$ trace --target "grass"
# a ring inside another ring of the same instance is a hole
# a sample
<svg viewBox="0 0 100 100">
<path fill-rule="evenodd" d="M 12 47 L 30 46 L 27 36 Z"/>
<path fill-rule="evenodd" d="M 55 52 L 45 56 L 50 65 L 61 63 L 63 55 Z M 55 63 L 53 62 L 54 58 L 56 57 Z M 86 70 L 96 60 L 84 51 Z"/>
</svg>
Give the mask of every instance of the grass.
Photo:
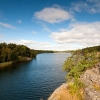
<svg viewBox="0 0 100 100">
<path fill-rule="evenodd" d="M 100 86 L 98 84 L 94 84 L 93 86 L 96 90 L 100 92 Z"/>
<path fill-rule="evenodd" d="M 8 62 L 0 63 L 0 68 L 3 68 L 12 64 L 13 64 L 12 60 L 11 62 Z"/>
<path fill-rule="evenodd" d="M 80 96 L 79 91 L 82 87 L 83 88 L 84 88 L 84 84 L 80 81 L 80 75 L 84 73 L 87 69 L 90 69 L 94 67 L 94 65 L 98 63 L 99 61 L 100 63 L 100 55 L 97 56 L 98 52 L 97 51 L 93 52 L 95 51 L 91 52 L 86 52 L 86 53 L 81 50 L 81 52 L 77 51 L 79 52 L 75 54 L 73 53 L 71 57 L 70 57 L 65 61 L 63 66 L 63 70 L 67 72 L 67 73 L 66 77 L 67 81 L 71 82 L 69 81 L 73 80 L 73 84 L 70 84 L 69 86 L 69 90 L 72 95 L 75 93 L 79 94 Z M 100 91 L 100 87 L 99 87 L 95 85 L 96 86 L 94 86 L 96 90 Z"/>
<path fill-rule="evenodd" d="M 77 96 L 78 100 L 83 100 L 83 90 L 84 84 L 78 80 L 76 78 L 72 84 L 72 82 L 70 83 L 69 81 L 68 88 L 68 89 L 70 93 L 72 96 L 75 95 Z"/>
<path fill-rule="evenodd" d="M 79 90 L 81 97 L 80 99 L 78 94 L 77 96 L 77 93 L 72 94 L 74 95 L 71 94 L 69 88 L 68 90 L 68 86 L 67 88 L 63 88 L 58 91 L 55 92 L 57 93 L 53 93 L 53 96 L 52 94 L 48 100 L 83 100 L 83 99 L 82 95 L 83 97 L 83 93 L 80 89 L 80 92 Z"/>
</svg>

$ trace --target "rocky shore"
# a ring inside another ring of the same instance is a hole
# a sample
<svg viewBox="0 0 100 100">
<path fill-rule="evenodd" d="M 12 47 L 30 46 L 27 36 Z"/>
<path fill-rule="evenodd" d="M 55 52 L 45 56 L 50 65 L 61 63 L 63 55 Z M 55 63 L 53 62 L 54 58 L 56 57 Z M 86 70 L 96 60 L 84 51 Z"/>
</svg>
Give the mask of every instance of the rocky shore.
<svg viewBox="0 0 100 100">
<path fill-rule="evenodd" d="M 82 90 L 80 93 L 81 94 L 83 94 L 84 98 L 84 100 L 100 100 L 100 63 L 96 64 L 92 69 L 85 70 L 87 71 L 83 72 L 85 73 L 80 76 L 80 80 L 83 82 L 84 86 L 83 92 Z M 79 100 L 76 95 L 74 95 L 72 96 L 69 91 L 68 88 L 68 83 L 65 83 L 63 84 L 55 90 L 52 94 L 48 99 L 49 100 Z"/>
<path fill-rule="evenodd" d="M 87 70 L 86 71 L 80 78 L 82 82 L 83 82 L 85 87 L 84 88 L 84 94 L 85 100 L 100 100 L 100 63 L 99 63 L 95 65 L 94 68 Z"/>
</svg>

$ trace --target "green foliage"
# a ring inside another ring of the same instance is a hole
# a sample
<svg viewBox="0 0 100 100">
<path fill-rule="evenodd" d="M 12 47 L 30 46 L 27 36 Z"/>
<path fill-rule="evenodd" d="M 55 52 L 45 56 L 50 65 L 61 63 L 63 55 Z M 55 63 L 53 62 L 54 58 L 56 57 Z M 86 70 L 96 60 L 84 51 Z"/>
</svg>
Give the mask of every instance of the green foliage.
<svg viewBox="0 0 100 100">
<path fill-rule="evenodd" d="M 81 50 L 78 50 L 73 53 L 71 57 L 70 57 L 64 62 L 63 66 L 63 70 L 67 72 L 68 73 L 66 77 L 67 77 L 67 80 L 72 79 L 75 77 L 79 77 L 81 73 L 82 74 L 86 69 L 91 68 L 97 63 L 100 61 L 100 52 L 98 52 L 96 51 L 100 49 L 98 49 L 99 47 L 98 45 L 96 49 L 96 47 L 93 47 L 95 48 L 91 47 L 93 51 L 94 52 L 91 51 L 90 53 L 90 48 L 86 48 Z"/>
<path fill-rule="evenodd" d="M 85 85 L 81 82 L 80 82 L 78 78 L 76 78 L 72 81 L 75 81 L 73 83 L 69 84 L 68 88 L 69 88 L 71 94 L 73 95 L 75 93 L 79 92 L 79 89 L 83 87 Z"/>
<path fill-rule="evenodd" d="M 63 66 L 63 70 L 67 72 L 67 73 L 66 77 L 67 81 L 73 80 L 73 84 L 71 84 L 69 85 L 69 89 L 72 94 L 77 92 L 77 94 L 81 87 L 82 88 L 84 86 L 83 83 L 82 84 L 79 80 L 80 75 L 83 73 L 84 73 L 84 71 L 91 68 L 96 64 L 99 62 L 100 62 L 100 46 L 96 46 L 94 47 L 86 48 L 81 50 L 77 50 L 74 52 L 73 52 L 72 56 L 67 59 L 64 63 Z"/>
<path fill-rule="evenodd" d="M 68 88 L 70 92 L 72 95 L 76 94 L 79 100 L 84 100 L 83 97 L 83 95 L 79 92 L 83 91 L 81 90 L 84 86 L 85 85 L 81 82 L 79 80 L 76 76 L 73 80 L 73 82 L 69 84 Z"/>
<path fill-rule="evenodd" d="M 63 69 L 64 70 L 69 72 L 72 68 L 73 66 L 74 68 L 74 62 L 72 58 L 73 57 L 70 57 L 64 62 Z"/>
<path fill-rule="evenodd" d="M 10 44 L 4 43 L 0 43 L 0 63 L 12 61 L 18 62 L 16 61 L 25 61 L 29 58 L 35 58 L 37 54 L 42 53 L 52 53 L 55 51 L 51 51 L 45 50 L 47 51 L 41 50 L 33 50 L 29 48 L 26 46 L 22 45 L 18 45 L 11 43 Z"/>
<path fill-rule="evenodd" d="M 10 43 L 11 44 L 1 43 L 0 44 L 0 63 L 4 62 L 15 61 L 24 61 L 28 58 L 26 57 L 32 58 L 36 57 L 37 52 L 35 50 L 31 50 L 31 49 L 23 45 L 18 45 Z"/>
</svg>

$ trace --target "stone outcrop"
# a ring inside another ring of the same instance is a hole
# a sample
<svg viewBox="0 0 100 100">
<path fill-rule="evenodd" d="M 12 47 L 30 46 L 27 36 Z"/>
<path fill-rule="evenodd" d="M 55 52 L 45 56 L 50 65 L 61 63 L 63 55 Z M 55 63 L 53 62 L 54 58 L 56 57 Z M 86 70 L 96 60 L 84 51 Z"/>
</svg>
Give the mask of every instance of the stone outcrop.
<svg viewBox="0 0 100 100">
<path fill-rule="evenodd" d="M 61 86 L 56 89 L 48 99 L 49 100 L 80 100 L 78 99 L 76 94 L 72 96 L 72 94 L 70 94 L 70 92 L 68 88 L 68 83 L 63 83 Z"/>
<path fill-rule="evenodd" d="M 100 63 L 99 63 L 95 65 L 94 68 L 84 71 L 86 72 L 82 75 L 81 76 L 80 78 L 81 80 L 84 84 L 84 94 L 85 100 L 100 100 Z"/>
<path fill-rule="evenodd" d="M 63 95 L 66 94 L 66 91 L 68 84 L 63 83 L 61 86 L 56 89 L 48 99 L 49 100 L 60 100 L 62 96 L 65 96 Z M 62 95 L 62 91 L 65 93 L 63 94 Z M 64 97 L 63 97 L 63 98 L 64 98 Z"/>
<path fill-rule="evenodd" d="M 87 100 L 100 100 L 100 63 L 96 64 L 92 69 L 85 70 L 87 71 L 83 72 L 85 73 L 80 76 L 80 80 L 84 83 L 84 99 Z M 68 88 L 68 83 L 63 83 L 61 86 L 56 89 L 48 99 L 49 100 L 78 100 L 78 99 L 75 95 L 73 98 L 71 94 L 70 96 L 70 91 L 69 93 L 67 86 Z"/>
</svg>

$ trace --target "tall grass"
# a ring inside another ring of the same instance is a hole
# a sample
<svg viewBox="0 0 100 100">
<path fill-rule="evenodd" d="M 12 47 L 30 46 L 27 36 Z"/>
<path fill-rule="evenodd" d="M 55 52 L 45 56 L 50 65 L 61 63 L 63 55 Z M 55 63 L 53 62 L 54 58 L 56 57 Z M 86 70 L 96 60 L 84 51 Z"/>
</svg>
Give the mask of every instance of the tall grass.
<svg viewBox="0 0 100 100">
<path fill-rule="evenodd" d="M 11 62 L 8 62 L 0 63 L 0 68 L 3 68 L 8 66 L 12 64 L 13 64 L 12 60 Z"/>
</svg>

